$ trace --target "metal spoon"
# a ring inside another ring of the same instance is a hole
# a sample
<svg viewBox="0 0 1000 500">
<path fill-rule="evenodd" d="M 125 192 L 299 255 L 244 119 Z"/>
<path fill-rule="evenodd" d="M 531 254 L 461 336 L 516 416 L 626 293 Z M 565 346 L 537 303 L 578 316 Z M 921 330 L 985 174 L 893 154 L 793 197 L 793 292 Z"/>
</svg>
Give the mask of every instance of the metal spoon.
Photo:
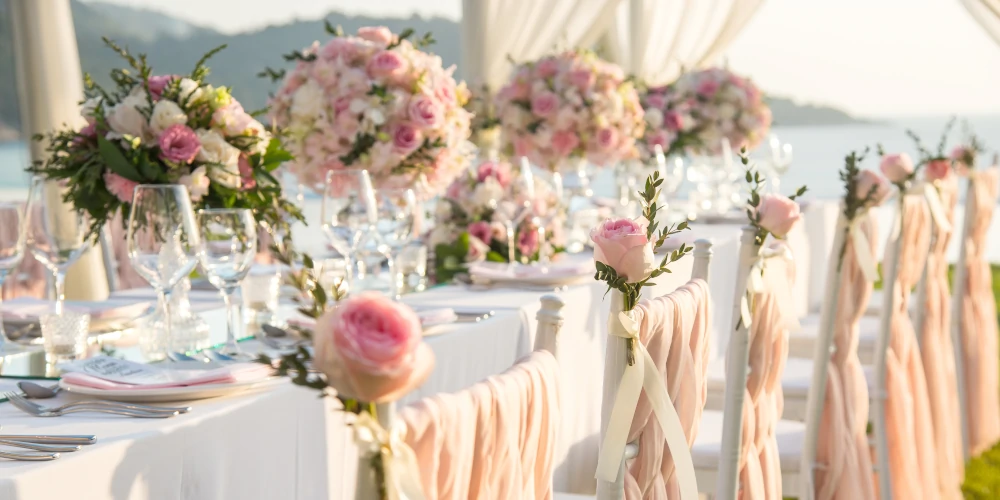
<svg viewBox="0 0 1000 500">
<path fill-rule="evenodd" d="M 171 413 L 175 412 L 180 413 L 186 413 L 190 411 L 191 407 L 164 407 L 134 404 L 122 402 L 97 400 L 75 403 L 78 406 L 101 406 L 139 410 Z M 61 389 L 58 384 L 48 387 L 28 381 L 21 381 L 17 383 L 18 388 L 30 399 L 47 399 L 55 397 Z"/>
</svg>

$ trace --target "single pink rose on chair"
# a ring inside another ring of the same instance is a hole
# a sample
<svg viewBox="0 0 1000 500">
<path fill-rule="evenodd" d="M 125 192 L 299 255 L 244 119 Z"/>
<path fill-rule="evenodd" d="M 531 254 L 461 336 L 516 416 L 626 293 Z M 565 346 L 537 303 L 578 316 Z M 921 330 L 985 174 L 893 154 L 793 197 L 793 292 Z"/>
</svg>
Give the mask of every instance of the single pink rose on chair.
<svg viewBox="0 0 1000 500">
<path fill-rule="evenodd" d="M 363 293 L 346 300 L 319 318 L 314 330 L 315 366 L 327 376 L 330 384 L 342 395 L 365 402 L 382 402 L 396 399 L 423 383 L 433 367 L 433 353 L 422 341 L 422 327 L 416 313 L 408 307 L 376 293 Z"/>
<path fill-rule="evenodd" d="M 914 165 L 909 156 L 905 153 L 884 156 L 880 164 L 880 168 L 882 172 L 889 181 L 896 183 L 905 181 L 914 171 Z"/>
<path fill-rule="evenodd" d="M 930 181 L 941 180 L 947 178 L 951 173 L 951 162 L 943 159 L 938 159 L 936 160 L 932 160 L 928 162 L 925 168 L 925 178 Z"/>
<path fill-rule="evenodd" d="M 619 276 L 625 277 L 628 282 L 633 283 L 642 280 L 652 271 L 654 258 L 651 246 L 646 233 L 648 223 L 644 220 L 639 221 L 624 218 L 620 219 L 607 219 L 601 224 L 591 230 L 590 236 L 594 244 L 594 259 L 615 269 Z"/>
<path fill-rule="evenodd" d="M 773 194 L 766 194 L 761 197 L 756 213 L 760 216 L 759 225 L 777 238 L 784 238 L 801 218 L 800 208 L 797 202 L 781 195 Z"/>
<path fill-rule="evenodd" d="M 890 186 L 885 178 L 870 170 L 863 170 L 858 174 L 857 185 L 857 193 L 855 193 L 858 198 L 863 199 L 874 189 L 873 199 L 871 201 L 871 206 L 876 206 L 881 205 L 890 194 Z"/>
</svg>

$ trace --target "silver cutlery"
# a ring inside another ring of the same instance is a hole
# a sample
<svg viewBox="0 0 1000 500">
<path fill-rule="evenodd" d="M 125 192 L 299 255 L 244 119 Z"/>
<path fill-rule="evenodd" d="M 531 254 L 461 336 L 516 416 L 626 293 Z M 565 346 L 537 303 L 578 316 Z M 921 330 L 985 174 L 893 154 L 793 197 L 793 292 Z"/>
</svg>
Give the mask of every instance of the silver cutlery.
<svg viewBox="0 0 1000 500">
<path fill-rule="evenodd" d="M 166 407 L 135 404 L 123 402 L 107 400 L 90 400 L 86 401 L 76 401 L 51 409 L 51 411 L 60 411 L 71 408 L 80 407 L 104 407 L 121 408 L 153 412 L 164 412 L 171 413 L 175 412 L 183 414 L 191 411 L 191 407 Z M 26 397 L 30 399 L 46 399 L 54 397 L 61 389 L 57 384 L 50 387 L 46 387 L 29 381 L 22 381 L 17 384 Z"/>
<path fill-rule="evenodd" d="M 172 412 L 162 411 L 154 412 L 121 408 L 88 406 L 86 407 L 75 407 L 63 409 L 46 408 L 32 402 L 17 393 L 8 392 L 3 395 L 8 398 L 9 402 L 16 407 L 29 414 L 38 417 L 56 417 L 68 414 L 84 412 L 109 414 L 140 418 L 169 418 L 178 415 L 177 411 Z"/>
<path fill-rule="evenodd" d="M 82 445 L 62 445 L 44 444 L 21 441 L 9 440 L 0 440 L 0 446 L 4 446 L 22 448 L 37 451 L 55 453 L 80 451 Z"/>
<path fill-rule="evenodd" d="M 0 435 L 0 440 L 10 440 L 14 441 L 58 445 L 56 444 L 75 445 L 90 445 L 96 443 L 96 437 L 92 435 Z"/>
<path fill-rule="evenodd" d="M 61 455 L 58 453 L 39 452 L 27 451 L 21 453 L 17 453 L 6 451 L 0 451 L 0 458 L 19 461 L 48 461 L 58 459 Z"/>
</svg>

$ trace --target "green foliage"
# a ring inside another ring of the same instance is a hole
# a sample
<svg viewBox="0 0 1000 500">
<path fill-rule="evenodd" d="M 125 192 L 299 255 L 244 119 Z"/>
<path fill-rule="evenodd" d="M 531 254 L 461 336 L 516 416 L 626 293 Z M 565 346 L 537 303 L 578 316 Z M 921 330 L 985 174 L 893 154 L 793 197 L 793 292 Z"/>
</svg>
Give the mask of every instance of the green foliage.
<svg viewBox="0 0 1000 500">
<path fill-rule="evenodd" d="M 750 161 L 746 147 L 742 147 L 739 155 L 741 162 L 746 169 L 745 180 L 750 187 L 750 196 L 747 201 L 746 213 L 750 224 L 756 229 L 755 242 L 758 246 L 763 246 L 765 239 L 771 233 L 760 225 L 761 217 L 758 208 L 761 202 L 761 192 L 766 183 L 766 179 L 755 166 L 750 166 Z M 807 192 L 808 188 L 803 184 L 794 194 L 788 196 L 789 199 L 793 201 L 802 196 Z"/>
<path fill-rule="evenodd" d="M 845 187 L 844 200 L 844 217 L 850 224 L 864 210 L 873 204 L 877 193 L 878 185 L 873 185 L 863 197 L 858 197 L 858 177 L 861 171 L 860 165 L 870 149 L 866 148 L 859 154 L 853 151 L 845 157 L 845 167 L 838 173 Z M 844 242 L 839 251 L 837 267 L 839 271 L 844 258 L 849 235 L 845 234 Z M 845 229 L 845 233 L 849 232 L 849 227 Z"/>
</svg>

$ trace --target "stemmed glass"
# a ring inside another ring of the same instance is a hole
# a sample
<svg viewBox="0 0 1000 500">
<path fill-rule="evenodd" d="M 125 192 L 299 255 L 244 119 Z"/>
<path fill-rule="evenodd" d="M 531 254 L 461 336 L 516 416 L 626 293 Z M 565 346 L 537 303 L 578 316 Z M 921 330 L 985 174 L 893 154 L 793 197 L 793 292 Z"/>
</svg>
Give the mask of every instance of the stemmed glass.
<svg viewBox="0 0 1000 500">
<path fill-rule="evenodd" d="M 54 310 L 55 314 L 62 314 L 65 297 L 65 277 L 68 270 L 82 255 L 89 248 L 91 241 L 86 237 L 91 226 L 89 217 L 83 211 L 73 211 L 63 208 L 58 185 L 53 183 L 46 183 L 43 178 L 35 177 L 32 182 L 27 209 L 27 219 L 39 218 L 28 222 L 27 245 L 33 256 L 54 275 L 56 301 Z"/>
<path fill-rule="evenodd" d="M 170 309 L 170 295 L 175 286 L 192 272 L 197 264 L 197 254 L 200 238 L 187 189 L 181 185 L 137 185 L 134 191 L 127 232 L 127 247 L 129 259 L 136 272 L 147 281 L 157 293 L 164 319 L 164 325 L 167 335 L 172 335 L 172 315 Z"/>
<path fill-rule="evenodd" d="M 13 345 L 7 336 L 4 328 L 2 312 L 2 290 L 4 282 L 9 273 L 18 267 L 23 259 L 26 245 L 26 234 L 27 222 L 24 209 L 19 203 L 0 203 L 0 352 L 8 352 Z"/>
<path fill-rule="evenodd" d="M 664 181 L 661 187 L 660 196 L 658 203 L 669 216 L 670 206 L 670 200 L 680 187 L 685 177 L 685 163 L 683 158 L 679 156 L 672 157 L 668 160 L 665 155 L 661 145 L 654 145 L 654 152 L 655 170 L 660 173 L 660 178 Z"/>
<path fill-rule="evenodd" d="M 345 170 L 328 172 L 321 209 L 321 223 L 330 245 L 339 258 L 344 259 L 347 264 L 348 274 L 347 279 L 352 279 L 351 272 L 360 250 L 363 236 L 368 236 L 381 240 L 374 229 L 377 222 L 377 204 L 369 175 L 366 170 Z M 367 259 L 362 259 L 366 267 L 370 264 Z"/>
<path fill-rule="evenodd" d="M 401 251 L 413 239 L 416 220 L 418 215 L 417 211 L 423 208 L 418 205 L 414 189 L 384 189 L 375 194 L 378 204 L 378 219 L 376 227 L 383 240 L 389 249 L 390 265 L 390 273 L 392 277 L 392 286 L 390 292 L 393 297 L 398 299 L 401 292 L 403 276 L 395 264 Z"/>
<path fill-rule="evenodd" d="M 792 145 L 787 143 L 782 144 L 777 135 L 771 134 L 769 140 L 769 146 L 771 154 L 769 183 L 773 193 L 780 193 L 780 177 L 786 173 L 791 165 L 793 156 Z"/>
<path fill-rule="evenodd" d="M 246 209 L 205 209 L 198 212 L 198 219 L 200 230 L 200 244 L 198 248 L 198 258 L 202 268 L 211 283 L 221 291 L 227 312 L 227 340 L 220 352 L 225 355 L 240 358 L 245 357 L 236 341 L 242 336 L 243 325 L 242 312 L 242 300 L 235 300 L 235 294 L 248 273 L 256 255 L 257 242 L 256 223 L 250 210 Z"/>
</svg>

